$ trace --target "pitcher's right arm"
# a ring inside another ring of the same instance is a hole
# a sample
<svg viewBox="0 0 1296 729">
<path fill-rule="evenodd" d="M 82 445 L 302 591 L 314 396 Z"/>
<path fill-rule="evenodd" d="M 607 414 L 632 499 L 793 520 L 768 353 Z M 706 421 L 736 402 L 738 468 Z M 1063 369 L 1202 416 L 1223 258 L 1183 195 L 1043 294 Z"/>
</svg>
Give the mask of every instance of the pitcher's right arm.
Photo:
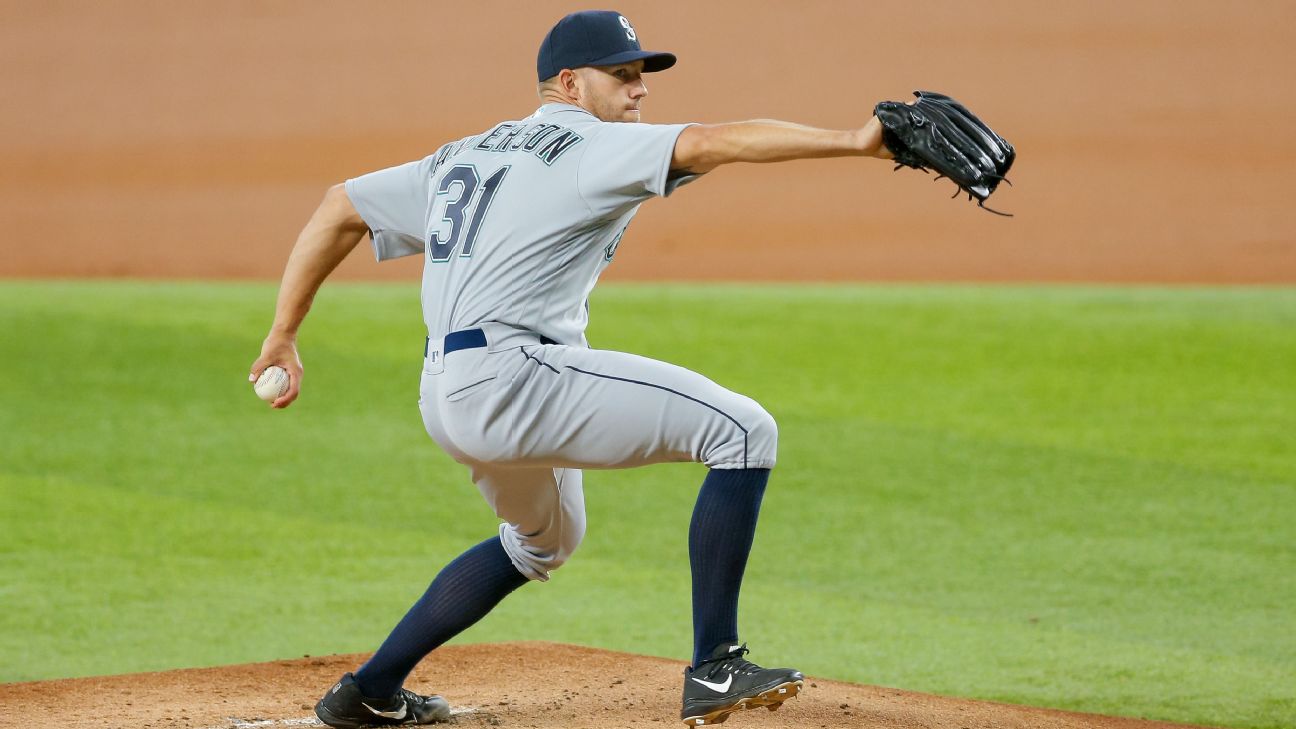
<svg viewBox="0 0 1296 729">
<path fill-rule="evenodd" d="M 285 408 L 299 396 L 303 368 L 296 347 L 297 333 L 321 284 L 337 266 L 356 246 L 368 231 L 368 227 L 353 205 L 343 184 L 330 187 L 320 204 L 299 235 L 285 268 L 278 296 L 274 321 L 264 342 L 261 353 L 251 366 L 249 381 L 255 381 L 266 368 L 272 365 L 283 367 L 290 376 L 289 390 L 270 405 L 275 408 Z"/>
</svg>

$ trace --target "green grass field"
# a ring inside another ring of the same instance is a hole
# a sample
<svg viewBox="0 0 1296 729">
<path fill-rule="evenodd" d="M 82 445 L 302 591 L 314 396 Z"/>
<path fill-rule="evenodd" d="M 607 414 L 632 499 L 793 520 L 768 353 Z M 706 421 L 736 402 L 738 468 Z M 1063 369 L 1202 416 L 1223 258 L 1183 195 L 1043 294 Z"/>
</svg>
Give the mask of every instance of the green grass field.
<svg viewBox="0 0 1296 729">
<path fill-rule="evenodd" d="M 1291 727 L 1296 711 L 1296 289 L 907 286 L 603 286 L 593 299 L 593 343 L 677 362 L 761 401 L 781 423 L 781 461 L 770 487 L 743 598 L 742 627 L 760 663 L 792 663 L 814 675 L 936 693 L 1234 727 Z M 495 521 L 462 470 L 426 438 L 415 406 L 422 342 L 416 286 L 327 285 L 301 337 L 307 372 L 304 398 L 286 412 L 270 412 L 251 394 L 245 375 L 271 317 L 274 287 L 266 285 L 5 282 L 0 294 L 0 681 L 102 674 L 372 650 L 445 561 L 493 532 Z M 684 658 L 690 650 L 686 531 L 701 466 L 672 465 L 586 476 L 590 529 L 583 551 L 547 585 L 527 585 L 460 641 L 543 639 Z"/>
</svg>

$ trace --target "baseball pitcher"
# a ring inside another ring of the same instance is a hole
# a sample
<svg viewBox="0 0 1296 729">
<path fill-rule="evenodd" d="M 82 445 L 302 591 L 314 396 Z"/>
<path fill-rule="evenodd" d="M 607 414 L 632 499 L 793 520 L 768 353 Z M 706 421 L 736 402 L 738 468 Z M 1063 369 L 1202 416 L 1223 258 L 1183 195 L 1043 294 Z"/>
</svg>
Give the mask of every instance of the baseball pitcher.
<svg viewBox="0 0 1296 729">
<path fill-rule="evenodd" d="M 718 723 L 740 708 L 777 707 L 800 691 L 804 676 L 791 668 L 763 668 L 747 660 L 736 622 L 739 593 L 764 491 L 777 455 L 776 421 L 757 403 L 687 369 L 635 355 L 591 348 L 585 337 L 589 295 L 642 203 L 663 196 L 725 164 L 825 157 L 893 157 L 902 142 L 874 116 L 859 130 L 829 131 L 779 121 L 660 125 L 640 123 L 647 73 L 664 71 L 677 63 L 674 54 L 642 50 L 637 31 L 626 17 L 614 11 L 586 11 L 565 16 L 544 36 L 537 58 L 539 109 L 442 146 L 425 158 L 351 179 L 330 189 L 297 240 L 283 276 L 273 325 L 251 370 L 253 380 L 271 364 L 286 368 L 292 380 L 272 407 L 287 408 L 302 392 L 296 334 L 322 281 L 369 234 L 378 260 L 423 255 L 422 306 L 427 329 L 420 392 L 420 411 L 429 436 L 466 469 L 485 500 L 502 520 L 499 530 L 444 567 L 368 662 L 330 688 L 315 708 L 320 720 L 334 727 L 442 722 L 451 715 L 446 700 L 403 689 L 404 679 L 424 656 L 483 617 L 507 595 L 528 581 L 543 582 L 574 554 L 584 535 L 583 471 L 689 460 L 708 466 L 689 528 L 694 634 L 693 660 L 684 673 L 681 719 L 693 727 Z"/>
</svg>

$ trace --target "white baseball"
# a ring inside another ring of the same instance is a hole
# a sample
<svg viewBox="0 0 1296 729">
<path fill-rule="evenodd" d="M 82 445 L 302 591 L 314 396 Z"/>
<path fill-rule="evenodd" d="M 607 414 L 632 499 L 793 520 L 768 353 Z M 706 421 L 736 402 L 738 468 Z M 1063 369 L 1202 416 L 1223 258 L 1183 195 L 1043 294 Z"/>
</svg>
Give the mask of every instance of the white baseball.
<svg viewBox="0 0 1296 729">
<path fill-rule="evenodd" d="M 259 398 L 268 402 L 272 402 L 287 392 L 289 388 L 290 379 L 286 370 L 278 366 L 269 366 L 263 372 L 254 385 L 254 391 Z"/>
</svg>

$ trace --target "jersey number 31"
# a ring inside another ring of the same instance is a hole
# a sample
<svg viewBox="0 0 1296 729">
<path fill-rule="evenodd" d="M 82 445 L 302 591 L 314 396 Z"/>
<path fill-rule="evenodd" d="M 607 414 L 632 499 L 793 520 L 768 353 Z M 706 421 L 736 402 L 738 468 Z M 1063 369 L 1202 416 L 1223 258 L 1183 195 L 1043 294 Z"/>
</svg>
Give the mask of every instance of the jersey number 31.
<svg viewBox="0 0 1296 729">
<path fill-rule="evenodd" d="M 432 261 L 445 262 L 450 260 L 462 237 L 463 245 L 460 257 L 470 258 L 484 218 L 499 187 L 510 168 L 503 166 L 482 183 L 474 165 L 455 165 L 442 179 L 437 189 L 433 209 L 432 220 L 436 220 L 437 212 L 441 214 L 440 223 L 431 229 L 428 236 L 428 254 Z M 464 225 L 471 207 L 471 219 Z"/>
</svg>

